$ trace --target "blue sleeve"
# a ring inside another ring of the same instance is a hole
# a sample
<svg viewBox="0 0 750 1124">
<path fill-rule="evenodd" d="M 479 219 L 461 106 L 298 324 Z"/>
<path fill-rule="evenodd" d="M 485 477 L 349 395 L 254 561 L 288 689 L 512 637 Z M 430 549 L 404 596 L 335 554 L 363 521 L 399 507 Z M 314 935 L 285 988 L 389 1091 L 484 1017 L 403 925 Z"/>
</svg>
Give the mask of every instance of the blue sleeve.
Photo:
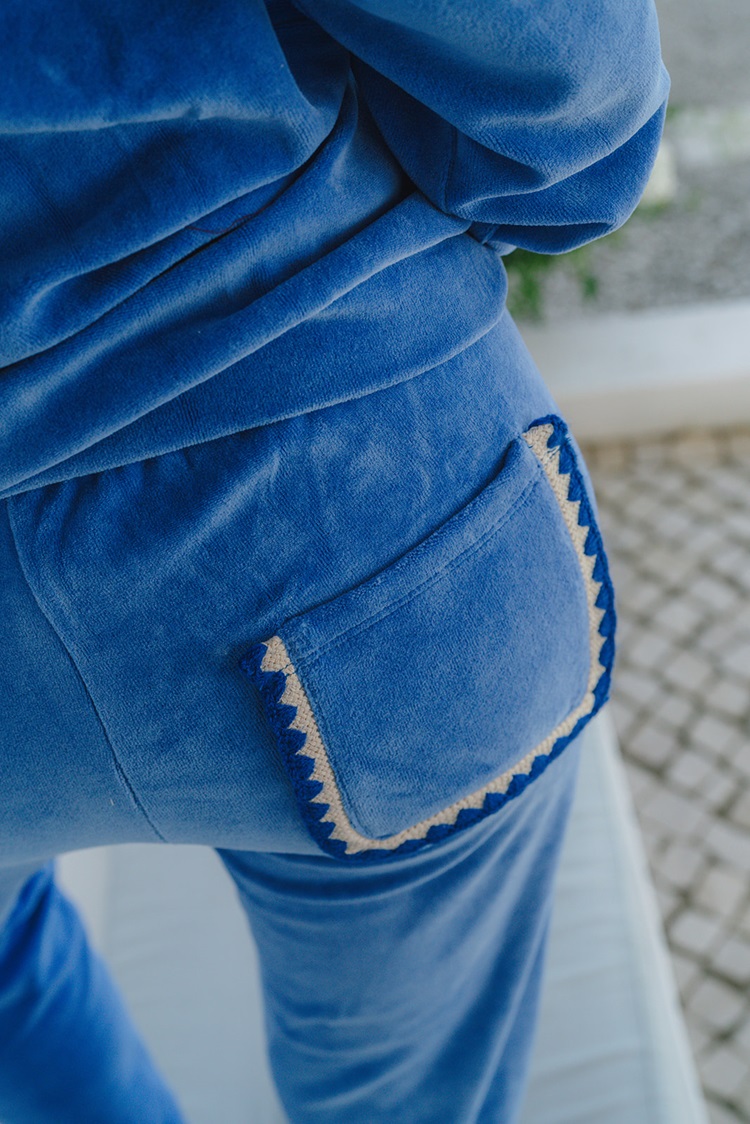
<svg viewBox="0 0 750 1124">
<path fill-rule="evenodd" d="M 472 220 L 471 234 L 505 252 L 516 245 L 542 253 L 560 253 L 613 231 L 633 212 L 647 182 L 662 132 L 669 80 L 661 59 L 657 14 L 650 0 L 336 0 L 295 0 L 295 4 L 353 54 L 352 67 L 363 97 L 384 138 L 411 180 L 440 210 Z"/>
</svg>

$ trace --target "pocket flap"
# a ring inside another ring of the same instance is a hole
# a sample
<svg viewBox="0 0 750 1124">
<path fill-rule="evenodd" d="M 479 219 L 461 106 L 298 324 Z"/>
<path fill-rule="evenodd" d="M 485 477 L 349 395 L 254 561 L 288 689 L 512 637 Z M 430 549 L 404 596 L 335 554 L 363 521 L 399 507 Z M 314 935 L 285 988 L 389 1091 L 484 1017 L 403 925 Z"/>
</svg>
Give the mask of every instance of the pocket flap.
<svg viewBox="0 0 750 1124">
<path fill-rule="evenodd" d="M 306 822 L 322 849 L 337 857 L 363 860 L 404 853 L 438 841 L 492 813 L 521 792 L 576 735 L 607 699 L 614 652 L 614 598 L 601 536 L 565 421 L 551 414 L 540 419 L 510 443 L 497 474 L 479 494 L 420 543 L 364 583 L 284 622 L 275 636 L 253 645 L 241 665 L 257 686 Z"/>
</svg>

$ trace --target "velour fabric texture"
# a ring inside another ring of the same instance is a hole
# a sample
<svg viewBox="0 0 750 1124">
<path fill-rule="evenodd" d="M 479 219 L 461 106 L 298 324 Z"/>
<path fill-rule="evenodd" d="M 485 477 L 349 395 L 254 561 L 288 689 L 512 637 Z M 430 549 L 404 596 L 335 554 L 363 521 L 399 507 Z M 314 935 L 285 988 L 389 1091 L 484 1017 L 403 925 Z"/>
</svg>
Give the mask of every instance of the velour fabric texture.
<svg viewBox="0 0 750 1124">
<path fill-rule="evenodd" d="M 254 647 L 241 663 L 261 693 L 303 815 L 322 847 L 333 855 L 370 859 L 415 850 L 476 822 L 519 794 L 576 735 L 607 699 L 614 652 L 614 597 L 602 542 L 564 421 L 556 416 L 539 419 L 509 446 L 499 473 L 481 494 L 399 561 L 364 584 L 285 623 L 277 635 Z"/>
<path fill-rule="evenodd" d="M 289 619 L 311 611 L 386 570 L 482 494 L 496 477 L 501 496 L 509 447 L 536 419 L 559 411 L 506 314 L 499 325 L 453 359 L 413 380 L 328 408 L 116 469 L 29 491 L 6 501 L 12 542 L 23 575 L 82 682 L 78 704 L 90 722 L 102 724 L 103 755 L 108 749 L 136 797 L 139 816 L 152 838 L 225 846 L 318 853 L 298 813 L 262 702 L 238 663 L 253 644 L 278 633 Z M 563 536 L 558 524 L 554 534 L 539 544 L 538 582 L 555 584 Z M 98 816 L 96 832 L 120 831 L 120 819 L 104 805 Z M 18 857 L 28 857 L 23 837 L 9 845 Z M 559 612 L 580 613 L 581 599 Z M 533 710 L 547 706 L 543 697 L 533 697 Z M 28 729 L 21 707 L 13 720 Z M 34 648 L 25 647 L 26 658 L 34 668 Z M 53 820 L 50 837 L 65 829 Z M 530 729 L 543 721 L 529 715 Z M 518 524 L 532 534 L 532 521 Z M 18 797 L 17 815 L 28 793 Z"/>
<path fill-rule="evenodd" d="M 220 851 L 249 917 L 260 957 L 271 1066 L 283 1104 L 293 1124 L 454 1124 L 517 1124 L 523 1100 L 540 995 L 554 880 L 576 780 L 581 742 L 576 740 L 520 796 L 489 817 L 439 844 L 392 861 L 361 865 L 320 857 Z"/>
<path fill-rule="evenodd" d="M 61 849 L 130 841 L 200 842 L 220 849 L 255 928 L 263 926 L 264 985 L 275 1076 L 291 1121 L 400 1120 L 405 1124 L 434 1124 L 447 1104 L 456 1122 L 513 1121 L 520 1100 L 533 1034 L 552 881 L 575 774 L 575 741 L 521 794 L 485 820 L 415 854 L 392 857 L 385 878 L 321 852 L 299 810 L 258 694 L 239 665 L 250 646 L 395 568 L 445 528 L 460 527 L 474 500 L 491 515 L 493 486 L 501 502 L 512 457 L 526 454 L 517 437 L 556 407 L 506 313 L 499 324 L 468 349 L 416 379 L 315 412 L 115 469 L 28 491 L 0 504 L 0 555 L 3 643 L 0 647 L 0 922 L 26 879 Z M 35 1028 L 13 1039 L 14 1067 L 0 1066 L 0 1119 L 16 1124 L 97 1124 L 107 1118 L 171 1120 L 172 1095 L 138 1045 L 137 1032 L 105 973 L 88 971 L 85 941 L 61 895 L 50 895 L 48 909 L 28 915 L 0 996 L 7 1026 Z M 49 1059 L 43 1103 L 29 1080 L 41 1058 Z M 121 1052 L 143 1069 L 124 1087 L 119 1069 Z M 93 1090 L 87 1077 L 94 1047 L 102 1083 Z M 461 721 L 465 700 L 456 693 L 450 723 Z M 374 989 L 365 985 L 371 964 L 382 962 Z M 45 1007 L 47 982 L 59 1001 Z M 71 1046 L 55 1065 L 60 1040 Z"/>
<path fill-rule="evenodd" d="M 139 1124 L 179 1119 L 179 1109 L 141 1043 L 104 966 L 91 958 L 78 915 L 51 886 L 53 854 L 99 843 L 185 841 L 218 848 L 259 938 L 274 1072 L 291 1120 L 337 1124 L 511 1124 L 516 1119 L 532 1040 L 552 885 L 575 775 L 575 740 L 518 794 L 482 820 L 378 866 L 323 853 L 300 808 L 260 695 L 239 664 L 253 647 L 279 635 L 296 658 L 353 826 L 370 839 L 396 834 L 482 787 L 543 740 L 588 693 L 583 556 L 603 590 L 603 563 L 562 517 L 582 490 L 595 526 L 594 490 L 572 433 L 535 454 L 523 437 L 536 422 L 560 434 L 559 410 L 504 307 L 504 254 L 512 245 L 561 252 L 617 227 L 635 207 L 657 152 L 668 88 L 651 0 L 518 3 L 302 2 L 143 0 L 12 0 L 0 10 L 0 244 L 0 605 L 0 1018 L 13 1055 L 0 1049 L 0 1116 L 5 1124 Z M 448 677 L 434 698 L 447 727 L 424 737 L 432 664 Z M 389 775 L 373 744 L 379 721 L 406 769 Z M 497 661 L 488 619 L 516 652 L 512 667 Z M 331 644 L 337 613 L 356 623 L 347 644 Z M 581 475 L 572 494 L 556 490 L 569 458 Z M 545 672 L 552 678 L 532 694 L 523 677 Z M 508 520 L 513 487 L 526 498 Z M 410 697 L 408 653 L 418 669 Z M 396 728 L 393 691 L 406 719 Z"/>
<path fill-rule="evenodd" d="M 189 0 L 114 0 L 96 8 L 81 0 L 13 0 L 0 11 L 0 166 L 2 173 L 0 308 L 0 495 L 124 464 L 363 394 L 419 374 L 463 350 L 499 320 L 506 284 L 501 254 L 514 246 L 559 253 L 617 228 L 632 211 L 645 185 L 661 134 L 668 85 L 652 1 L 550 0 L 534 5 L 391 0 L 217 0 L 208 7 Z"/>
<path fill-rule="evenodd" d="M 55 885 L 51 860 L 26 880 L 0 933 L 0 1110 L 4 1124 L 95 1124 L 135 1124 L 136 1119 L 151 1124 L 185 1124 L 178 1104 L 163 1081 L 125 1007 L 121 995 L 104 961 L 90 946 L 76 909 Z"/>
</svg>

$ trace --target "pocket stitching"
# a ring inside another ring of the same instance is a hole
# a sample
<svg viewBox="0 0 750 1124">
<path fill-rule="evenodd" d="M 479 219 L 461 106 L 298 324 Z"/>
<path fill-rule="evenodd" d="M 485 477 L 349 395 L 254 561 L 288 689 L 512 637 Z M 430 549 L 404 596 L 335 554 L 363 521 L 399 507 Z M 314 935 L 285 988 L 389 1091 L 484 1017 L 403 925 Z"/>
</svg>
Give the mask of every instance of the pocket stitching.
<svg viewBox="0 0 750 1124">
<path fill-rule="evenodd" d="M 295 669 L 280 635 L 254 645 L 240 664 L 261 692 L 266 712 L 293 781 L 303 818 L 323 850 L 346 860 L 384 859 L 420 849 L 483 819 L 523 791 L 581 730 L 607 700 L 614 656 L 614 596 L 602 539 L 565 422 L 555 414 L 535 420 L 522 435 L 543 469 L 553 491 L 577 557 L 586 592 L 590 661 L 588 682 L 582 699 L 541 742 L 502 774 L 434 814 L 390 836 L 379 838 L 365 837 L 354 828 L 343 805 L 339 784 L 330 762 L 308 695 Z M 569 469 L 560 467 L 564 450 Z"/>
</svg>

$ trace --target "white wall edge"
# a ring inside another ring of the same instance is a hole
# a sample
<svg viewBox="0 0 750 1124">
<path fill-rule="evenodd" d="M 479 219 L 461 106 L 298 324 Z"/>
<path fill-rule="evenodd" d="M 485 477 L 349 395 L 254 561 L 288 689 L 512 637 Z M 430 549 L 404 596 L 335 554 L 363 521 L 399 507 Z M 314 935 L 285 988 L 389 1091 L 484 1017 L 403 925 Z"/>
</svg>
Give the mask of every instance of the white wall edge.
<svg viewBox="0 0 750 1124">
<path fill-rule="evenodd" d="M 750 300 L 745 300 L 595 317 L 538 326 L 519 325 L 523 337 L 560 409 L 578 438 L 585 440 L 653 435 L 688 428 L 750 424 Z"/>
</svg>

